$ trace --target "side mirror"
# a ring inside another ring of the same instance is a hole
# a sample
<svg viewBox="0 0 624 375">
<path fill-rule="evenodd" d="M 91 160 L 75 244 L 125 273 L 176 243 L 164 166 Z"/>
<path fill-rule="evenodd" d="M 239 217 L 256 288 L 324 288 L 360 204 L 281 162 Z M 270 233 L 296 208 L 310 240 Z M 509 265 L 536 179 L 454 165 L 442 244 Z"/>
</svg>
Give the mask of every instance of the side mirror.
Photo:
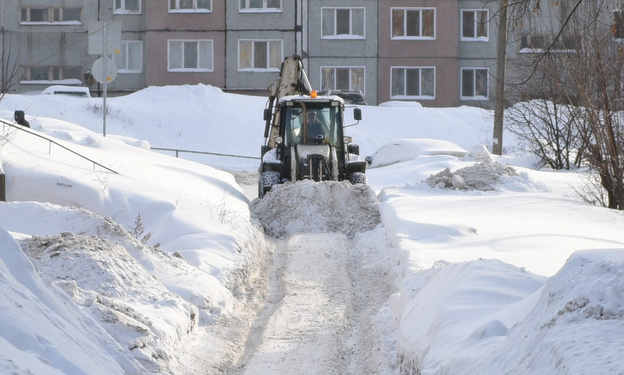
<svg viewBox="0 0 624 375">
<path fill-rule="evenodd" d="M 362 118 L 362 113 L 360 108 L 354 108 L 354 114 L 353 112 L 354 118 L 355 120 L 360 121 Z"/>
<path fill-rule="evenodd" d="M 272 113 L 271 109 L 267 108 L 265 109 L 264 110 L 263 117 L 264 121 L 269 121 L 271 119 Z"/>
</svg>

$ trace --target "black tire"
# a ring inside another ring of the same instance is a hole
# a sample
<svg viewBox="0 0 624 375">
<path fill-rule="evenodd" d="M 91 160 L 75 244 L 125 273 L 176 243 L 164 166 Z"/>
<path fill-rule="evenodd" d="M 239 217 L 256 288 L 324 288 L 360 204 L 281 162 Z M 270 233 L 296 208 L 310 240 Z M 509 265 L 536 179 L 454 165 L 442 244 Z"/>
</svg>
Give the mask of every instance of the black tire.
<svg viewBox="0 0 624 375">
<path fill-rule="evenodd" d="M 273 171 L 266 171 L 261 173 L 258 183 L 258 197 L 261 198 L 275 185 L 280 183 L 280 173 Z"/>
<path fill-rule="evenodd" d="M 350 181 L 352 185 L 359 184 L 366 184 L 367 182 L 366 174 L 361 172 L 353 172 L 349 177 L 349 181 Z"/>
</svg>

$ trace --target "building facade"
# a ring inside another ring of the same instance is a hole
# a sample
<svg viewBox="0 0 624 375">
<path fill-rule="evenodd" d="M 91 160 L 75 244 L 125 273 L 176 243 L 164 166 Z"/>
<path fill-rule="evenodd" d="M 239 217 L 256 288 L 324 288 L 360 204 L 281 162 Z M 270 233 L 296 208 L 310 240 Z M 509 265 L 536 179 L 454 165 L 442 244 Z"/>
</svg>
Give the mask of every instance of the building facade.
<svg viewBox="0 0 624 375">
<path fill-rule="evenodd" d="M 136 91 L 148 86 L 209 84 L 230 92 L 266 96 L 268 86 L 278 78 L 281 63 L 286 56 L 297 54 L 302 56 L 312 85 L 316 90 L 342 89 L 361 90 L 372 105 L 392 100 L 418 101 L 425 106 L 447 106 L 470 105 L 491 107 L 496 70 L 497 2 L 485 2 L 481 0 L 344 0 L 338 3 L 328 0 L 98 0 L 0 0 L 0 24 L 3 73 L 7 77 L 16 72 L 10 86 L 13 92 L 39 91 L 51 84 L 86 85 L 96 96 L 101 90 L 101 84 L 92 80 L 89 74 L 94 61 L 103 56 L 88 54 L 89 21 L 121 21 L 121 49 L 112 57 L 118 68 L 117 78 L 107 85 L 111 96 Z"/>
</svg>

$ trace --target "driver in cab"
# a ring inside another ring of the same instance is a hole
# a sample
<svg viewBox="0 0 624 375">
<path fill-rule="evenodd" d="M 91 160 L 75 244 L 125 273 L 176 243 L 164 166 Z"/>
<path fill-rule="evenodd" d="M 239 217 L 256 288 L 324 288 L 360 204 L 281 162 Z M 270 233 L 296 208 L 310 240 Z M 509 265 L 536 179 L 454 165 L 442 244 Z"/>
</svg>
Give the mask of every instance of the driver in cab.
<svg viewBox="0 0 624 375">
<path fill-rule="evenodd" d="M 307 139 L 308 143 L 313 142 L 322 143 L 325 138 L 325 133 L 323 125 L 319 122 L 317 117 L 317 113 L 313 111 L 309 111 L 307 114 Z"/>
</svg>

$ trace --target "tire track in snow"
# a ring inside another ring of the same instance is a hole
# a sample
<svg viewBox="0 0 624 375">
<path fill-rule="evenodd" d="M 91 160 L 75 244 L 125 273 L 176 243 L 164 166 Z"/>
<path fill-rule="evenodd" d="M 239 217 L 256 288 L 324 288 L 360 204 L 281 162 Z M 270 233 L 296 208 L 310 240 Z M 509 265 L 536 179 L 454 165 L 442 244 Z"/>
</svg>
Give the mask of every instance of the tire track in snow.
<svg viewBox="0 0 624 375">
<path fill-rule="evenodd" d="M 349 319 L 353 314 L 352 285 L 348 268 L 348 241 L 345 235 L 335 233 L 296 234 L 277 246 L 284 246 L 286 255 L 281 282 L 284 293 L 280 302 L 275 306 L 266 308 L 263 312 L 274 310 L 269 317 L 260 315 L 259 320 L 263 328 L 260 341 L 252 336 L 244 360 L 234 374 L 346 374 L 349 356 L 347 345 L 349 329 Z"/>
<path fill-rule="evenodd" d="M 377 226 L 380 221 L 375 194 L 368 186 L 344 183 L 300 181 L 277 186 L 262 200 L 254 200 L 250 206 L 253 216 L 260 221 L 268 234 L 277 237 L 273 263 L 268 272 L 268 287 L 266 303 L 252 323 L 245 347 L 239 360 L 227 373 L 236 375 L 249 374 L 377 374 L 392 375 L 397 374 L 394 324 L 389 307 L 389 296 L 396 291 L 393 285 L 391 252 L 382 226 Z"/>
</svg>

